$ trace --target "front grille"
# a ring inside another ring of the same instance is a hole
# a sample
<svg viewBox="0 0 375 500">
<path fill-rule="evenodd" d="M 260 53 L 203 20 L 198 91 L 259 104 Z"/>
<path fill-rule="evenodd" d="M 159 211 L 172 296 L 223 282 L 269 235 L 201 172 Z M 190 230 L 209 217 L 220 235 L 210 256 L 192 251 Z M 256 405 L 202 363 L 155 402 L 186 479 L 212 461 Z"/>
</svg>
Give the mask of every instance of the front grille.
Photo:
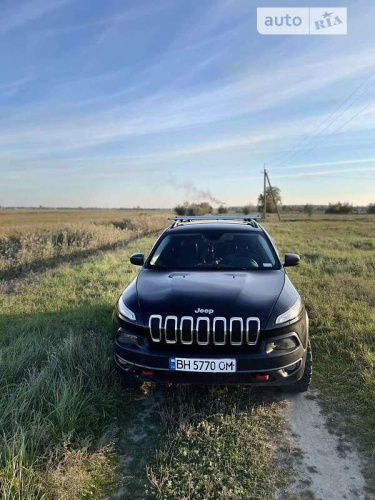
<svg viewBox="0 0 375 500">
<path fill-rule="evenodd" d="M 151 340 L 155 343 L 161 343 L 177 345 L 224 346 L 228 345 L 235 346 L 255 346 L 259 337 L 260 323 L 259 318 L 253 317 L 244 318 L 238 317 L 233 317 L 229 319 L 222 317 L 200 317 L 182 316 L 180 319 L 176 316 L 167 316 L 164 318 L 160 315 L 155 314 L 150 316 L 149 321 L 149 328 Z"/>
</svg>

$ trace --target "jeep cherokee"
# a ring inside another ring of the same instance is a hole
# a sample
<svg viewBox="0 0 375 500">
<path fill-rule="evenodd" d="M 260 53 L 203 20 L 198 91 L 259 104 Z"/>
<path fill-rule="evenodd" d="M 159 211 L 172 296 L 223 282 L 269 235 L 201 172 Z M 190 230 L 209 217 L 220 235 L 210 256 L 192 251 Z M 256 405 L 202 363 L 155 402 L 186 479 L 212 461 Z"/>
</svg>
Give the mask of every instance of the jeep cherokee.
<svg viewBox="0 0 375 500">
<path fill-rule="evenodd" d="M 135 254 L 130 257 L 131 264 L 143 266 L 138 275 L 120 296 L 113 316 L 115 328 L 114 357 L 117 374 L 123 385 L 138 386 L 147 381 L 200 384 L 248 384 L 264 386 L 281 386 L 284 391 L 296 393 L 307 391 L 311 379 L 312 359 L 308 327 L 308 317 L 304 304 L 285 271 L 284 267 L 299 265 L 299 255 L 286 254 L 282 263 L 272 239 L 254 216 L 192 217 L 174 217 L 173 222 L 159 238 L 147 258 L 142 254 Z"/>
</svg>

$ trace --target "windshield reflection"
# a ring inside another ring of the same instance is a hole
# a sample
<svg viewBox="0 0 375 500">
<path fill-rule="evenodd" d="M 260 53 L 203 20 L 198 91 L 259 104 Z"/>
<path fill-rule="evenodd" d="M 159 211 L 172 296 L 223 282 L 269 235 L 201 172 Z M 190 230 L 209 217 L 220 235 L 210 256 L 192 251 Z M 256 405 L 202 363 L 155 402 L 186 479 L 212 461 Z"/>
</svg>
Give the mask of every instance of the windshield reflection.
<svg viewBox="0 0 375 500">
<path fill-rule="evenodd" d="M 228 270 L 279 269 L 280 266 L 274 251 L 262 234 L 254 233 L 249 234 L 230 232 L 216 232 L 210 233 L 192 233 L 167 234 L 159 243 L 150 257 L 148 267 L 163 269 L 180 269 L 191 270 L 195 269 L 210 270 Z"/>
</svg>

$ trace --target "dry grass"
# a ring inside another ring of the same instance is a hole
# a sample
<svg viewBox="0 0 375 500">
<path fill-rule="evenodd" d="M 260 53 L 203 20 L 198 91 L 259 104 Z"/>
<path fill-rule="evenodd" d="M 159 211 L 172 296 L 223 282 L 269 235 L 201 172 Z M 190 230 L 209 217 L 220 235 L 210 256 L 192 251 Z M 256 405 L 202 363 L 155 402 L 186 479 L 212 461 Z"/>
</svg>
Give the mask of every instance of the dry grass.
<svg viewBox="0 0 375 500">
<path fill-rule="evenodd" d="M 161 230 L 165 225 L 166 217 L 158 214 L 139 214 L 132 217 L 117 216 L 112 219 L 101 219 L 101 213 L 97 214 L 97 220 L 92 220 L 85 211 L 79 212 L 63 213 L 63 221 L 70 215 L 71 222 L 51 222 L 50 212 L 44 213 L 24 213 L 20 211 L 13 215 L 11 219 L 7 218 L 7 224 L 0 226 L 0 278 L 8 278 L 16 276 L 31 270 L 36 271 L 68 259 L 79 256 L 90 255 L 97 250 L 110 250 L 135 238 Z M 82 214 L 86 215 L 87 221 L 81 219 Z M 0 221 L 4 223 L 4 214 Z"/>
<path fill-rule="evenodd" d="M 133 210 L 119 209 L 115 210 L 91 209 L 80 210 L 72 209 L 67 210 L 61 209 L 0 209 L 0 235 L 4 233 L 11 234 L 16 229 L 22 231 L 36 231 L 47 226 L 57 229 L 62 225 L 78 222 L 95 223 L 108 223 L 120 221 L 127 219 L 133 219 L 143 215 L 152 218 L 161 216 L 165 219 L 169 216 L 170 212 L 163 210 Z"/>
<path fill-rule="evenodd" d="M 42 476 L 43 487 L 46 497 L 51 499 L 68 500 L 89 497 L 98 499 L 102 497 L 102 485 L 107 486 L 114 477 L 114 473 L 115 469 L 112 457 L 112 448 L 108 445 L 102 447 L 96 451 L 90 453 L 84 445 L 81 449 L 71 449 L 69 440 L 61 446 L 53 450 L 50 461 L 45 472 Z"/>
</svg>

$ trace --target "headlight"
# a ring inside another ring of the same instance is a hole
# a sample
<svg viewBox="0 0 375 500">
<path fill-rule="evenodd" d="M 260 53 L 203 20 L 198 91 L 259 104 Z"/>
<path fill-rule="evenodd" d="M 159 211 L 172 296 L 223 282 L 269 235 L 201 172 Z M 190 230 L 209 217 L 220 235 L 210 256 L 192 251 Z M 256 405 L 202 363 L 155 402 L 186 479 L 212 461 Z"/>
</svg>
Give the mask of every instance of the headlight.
<svg viewBox="0 0 375 500">
<path fill-rule="evenodd" d="M 297 318 L 301 311 L 302 307 L 302 303 L 300 298 L 298 298 L 291 308 L 290 308 L 282 314 L 277 317 L 275 321 L 276 324 L 279 324 L 289 322 Z"/>
<path fill-rule="evenodd" d="M 121 296 L 120 298 L 117 305 L 117 306 L 119 314 L 122 319 L 134 321 L 136 320 L 136 317 L 134 313 L 125 305 L 123 300 Z"/>
</svg>

